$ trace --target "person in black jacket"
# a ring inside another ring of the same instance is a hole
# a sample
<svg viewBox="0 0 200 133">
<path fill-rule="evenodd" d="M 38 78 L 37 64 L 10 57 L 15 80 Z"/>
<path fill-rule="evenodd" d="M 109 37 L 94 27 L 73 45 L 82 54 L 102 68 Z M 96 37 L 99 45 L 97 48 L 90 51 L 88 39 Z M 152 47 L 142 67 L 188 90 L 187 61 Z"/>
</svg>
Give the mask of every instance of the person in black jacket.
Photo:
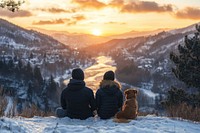
<svg viewBox="0 0 200 133">
<path fill-rule="evenodd" d="M 70 79 L 70 81 L 67 87 L 62 91 L 61 98 L 61 105 L 62 109 L 57 109 L 56 113 L 58 117 L 64 117 L 66 116 L 73 119 L 79 119 L 83 120 L 93 116 L 93 112 L 96 108 L 94 96 L 93 91 L 89 88 L 85 86 L 84 78 L 84 74 L 82 70 L 79 68 L 77 68 L 72 71 L 72 79 Z"/>
<path fill-rule="evenodd" d="M 98 116 L 102 119 L 108 119 L 112 117 L 121 109 L 123 102 L 123 95 L 121 90 L 119 89 L 121 88 L 119 83 L 113 80 L 115 79 L 114 73 L 113 71 L 109 71 L 105 73 L 103 79 L 100 83 L 100 87 L 97 91 L 96 94 L 96 98 L 97 112 Z"/>
</svg>

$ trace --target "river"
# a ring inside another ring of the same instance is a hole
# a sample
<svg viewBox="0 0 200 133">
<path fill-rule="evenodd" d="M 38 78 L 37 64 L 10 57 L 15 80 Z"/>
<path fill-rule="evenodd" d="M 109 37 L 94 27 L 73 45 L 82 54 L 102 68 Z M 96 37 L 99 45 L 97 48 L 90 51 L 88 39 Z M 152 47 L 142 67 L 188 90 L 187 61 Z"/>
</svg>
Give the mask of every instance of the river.
<svg viewBox="0 0 200 133">
<path fill-rule="evenodd" d="M 85 80 L 86 84 L 88 87 L 93 89 L 94 92 L 94 94 L 99 87 L 99 84 L 100 82 L 103 78 L 103 76 L 105 72 L 110 70 L 114 71 L 116 70 L 115 63 L 112 59 L 111 57 L 104 56 L 100 56 L 96 58 L 96 63 L 93 65 L 89 67 L 84 70 L 85 74 Z"/>
<path fill-rule="evenodd" d="M 100 56 L 95 58 L 96 62 L 96 63 L 89 67 L 85 69 L 84 68 L 85 78 L 86 86 L 92 89 L 94 93 L 94 95 L 99 87 L 99 84 L 102 79 L 105 72 L 110 70 L 115 71 L 116 69 L 116 64 L 114 60 L 111 59 L 113 58 L 106 56 Z M 156 95 L 158 95 L 154 93 L 150 90 L 148 90 L 141 88 L 135 87 L 131 85 L 124 83 L 120 82 L 123 88 L 125 86 L 131 88 L 136 88 L 141 91 L 142 91 L 147 95 L 150 97 L 155 98 Z M 66 85 L 69 81 L 70 80 L 65 80 Z"/>
</svg>

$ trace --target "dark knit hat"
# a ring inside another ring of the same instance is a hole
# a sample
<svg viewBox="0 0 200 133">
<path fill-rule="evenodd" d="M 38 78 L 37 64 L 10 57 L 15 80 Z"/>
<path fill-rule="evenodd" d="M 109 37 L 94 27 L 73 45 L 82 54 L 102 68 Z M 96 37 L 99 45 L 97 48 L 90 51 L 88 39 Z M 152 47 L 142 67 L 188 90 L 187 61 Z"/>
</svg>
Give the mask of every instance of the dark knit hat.
<svg viewBox="0 0 200 133">
<path fill-rule="evenodd" d="M 113 71 L 108 71 L 104 74 L 103 79 L 106 80 L 114 80 L 115 79 L 115 75 Z"/>
<path fill-rule="evenodd" d="M 78 68 L 74 69 L 73 68 L 72 74 L 72 78 L 78 80 L 84 80 L 84 71 L 83 73 L 82 69 Z"/>
</svg>

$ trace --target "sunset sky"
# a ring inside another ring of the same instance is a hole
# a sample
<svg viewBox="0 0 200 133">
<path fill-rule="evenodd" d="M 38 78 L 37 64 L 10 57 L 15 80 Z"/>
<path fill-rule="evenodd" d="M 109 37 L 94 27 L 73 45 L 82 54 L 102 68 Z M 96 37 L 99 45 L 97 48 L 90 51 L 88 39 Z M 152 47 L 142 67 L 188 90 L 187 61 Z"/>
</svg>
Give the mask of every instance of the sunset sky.
<svg viewBox="0 0 200 133">
<path fill-rule="evenodd" d="M 71 33 L 83 33 L 101 35 L 103 36 L 128 32 L 132 30 L 141 31 L 153 30 L 161 28 L 178 28 L 190 25 L 200 21 L 200 0 L 27 0 L 20 8 L 18 12 L 13 13 L 5 9 L 0 8 L 0 17 L 25 28 L 30 27 L 34 27 L 46 29 L 51 30 L 63 31 L 67 31 Z"/>
</svg>

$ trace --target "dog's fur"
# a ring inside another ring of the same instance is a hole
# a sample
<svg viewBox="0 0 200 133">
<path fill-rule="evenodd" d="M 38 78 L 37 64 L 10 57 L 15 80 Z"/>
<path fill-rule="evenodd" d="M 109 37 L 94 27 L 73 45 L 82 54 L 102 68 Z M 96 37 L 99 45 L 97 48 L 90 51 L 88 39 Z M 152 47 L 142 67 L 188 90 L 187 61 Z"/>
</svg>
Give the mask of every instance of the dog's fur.
<svg viewBox="0 0 200 133">
<path fill-rule="evenodd" d="M 126 100 L 122 108 L 122 111 L 121 111 L 116 114 L 116 118 L 119 119 L 135 119 L 137 117 L 138 113 L 138 106 L 137 99 L 136 99 L 138 91 L 135 89 L 129 89 L 124 92 L 126 99 Z"/>
</svg>

